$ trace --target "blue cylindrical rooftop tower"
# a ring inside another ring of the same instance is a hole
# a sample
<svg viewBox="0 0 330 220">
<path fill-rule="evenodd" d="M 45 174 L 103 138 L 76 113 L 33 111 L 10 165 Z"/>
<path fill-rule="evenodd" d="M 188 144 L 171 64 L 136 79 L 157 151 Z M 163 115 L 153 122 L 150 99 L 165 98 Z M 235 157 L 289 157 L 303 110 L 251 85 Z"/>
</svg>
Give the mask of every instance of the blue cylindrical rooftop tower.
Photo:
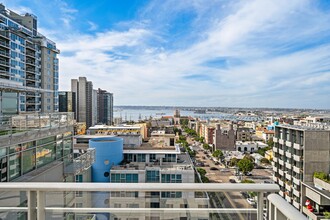
<svg viewBox="0 0 330 220">
<path fill-rule="evenodd" d="M 89 148 L 95 148 L 95 161 L 92 167 L 92 182 L 110 182 L 110 168 L 114 165 L 118 165 L 123 159 L 123 139 L 118 137 L 100 137 L 94 138 L 89 140 Z"/>
</svg>

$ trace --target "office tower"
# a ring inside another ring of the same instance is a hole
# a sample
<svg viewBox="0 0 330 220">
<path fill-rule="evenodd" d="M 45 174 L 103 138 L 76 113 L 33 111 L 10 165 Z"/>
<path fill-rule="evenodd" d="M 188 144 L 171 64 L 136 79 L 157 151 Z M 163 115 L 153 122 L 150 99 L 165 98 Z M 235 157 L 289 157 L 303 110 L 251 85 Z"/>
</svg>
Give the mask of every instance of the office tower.
<svg viewBox="0 0 330 220">
<path fill-rule="evenodd" d="M 323 172 L 328 174 L 330 170 L 330 131 L 322 128 L 301 126 L 285 125 L 277 125 L 275 128 L 274 145 L 273 149 L 274 155 L 273 161 L 274 181 L 279 184 L 281 191 L 278 193 L 294 206 L 301 211 L 306 201 L 305 195 L 305 191 L 302 190 L 302 183 L 306 183 L 308 184 L 313 182 L 313 176 L 314 172 Z"/>
<path fill-rule="evenodd" d="M 0 107 L 1 113 L 5 114 L 9 114 L 25 112 L 58 112 L 58 62 L 57 55 L 60 51 L 56 48 L 56 44 L 41 34 L 37 32 L 37 17 L 31 14 L 20 15 L 10 10 L 6 9 L 4 5 L 0 4 L 0 84 L 1 92 L 0 96 L 4 97 L 5 101 Z M 10 103 L 5 100 L 14 99 L 17 98 L 17 103 Z M 16 90 L 9 90 L 14 87 Z"/>
<path fill-rule="evenodd" d="M 94 125 L 98 123 L 98 90 L 94 90 L 93 88 L 92 95 L 92 124 Z"/>
<path fill-rule="evenodd" d="M 59 112 L 76 112 L 76 108 L 75 103 L 76 105 L 76 96 L 74 92 L 66 91 L 60 91 L 59 94 Z"/>
<path fill-rule="evenodd" d="M 97 105 L 98 107 L 98 122 L 100 122 L 104 124 L 111 125 L 113 124 L 113 94 L 99 88 L 98 91 Z"/>
<path fill-rule="evenodd" d="M 88 128 L 94 125 L 93 122 L 93 84 L 91 81 L 87 81 L 87 77 L 80 77 L 77 79 L 72 79 L 71 82 L 71 91 L 75 93 L 76 95 L 76 110 L 75 117 L 77 122 L 81 122 L 86 124 L 86 128 Z"/>
</svg>

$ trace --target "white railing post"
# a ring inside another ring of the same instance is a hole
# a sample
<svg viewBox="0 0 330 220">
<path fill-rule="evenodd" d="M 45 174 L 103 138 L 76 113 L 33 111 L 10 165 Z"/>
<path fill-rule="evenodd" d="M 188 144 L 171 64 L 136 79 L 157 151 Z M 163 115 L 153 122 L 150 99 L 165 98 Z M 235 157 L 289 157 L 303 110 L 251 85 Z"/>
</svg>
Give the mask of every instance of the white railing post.
<svg viewBox="0 0 330 220">
<path fill-rule="evenodd" d="M 28 211 L 28 220 L 35 220 L 37 219 L 36 210 L 36 203 L 37 205 L 36 196 L 36 192 L 34 191 L 28 191 L 27 193 L 28 199 L 27 203 Z"/>
<path fill-rule="evenodd" d="M 37 219 L 39 220 L 43 220 L 47 219 L 45 217 L 45 192 L 41 191 L 37 191 Z"/>
<path fill-rule="evenodd" d="M 263 220 L 263 216 L 264 200 L 264 193 L 262 192 L 258 192 L 257 195 L 257 220 Z"/>
</svg>

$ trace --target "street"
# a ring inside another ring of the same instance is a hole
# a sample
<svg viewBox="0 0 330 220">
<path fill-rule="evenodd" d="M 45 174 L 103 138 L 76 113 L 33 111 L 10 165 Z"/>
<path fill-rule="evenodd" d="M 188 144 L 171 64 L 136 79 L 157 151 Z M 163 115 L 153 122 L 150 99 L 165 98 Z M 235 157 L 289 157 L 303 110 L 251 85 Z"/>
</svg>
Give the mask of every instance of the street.
<svg viewBox="0 0 330 220">
<path fill-rule="evenodd" d="M 204 150 L 201 145 L 193 147 L 196 152 L 196 161 L 195 166 L 205 169 L 206 173 L 206 177 L 208 177 L 211 183 L 229 183 L 231 179 L 238 179 L 235 176 L 236 169 L 232 168 L 225 168 L 225 166 L 221 164 L 217 165 L 212 156 L 209 152 Z M 226 192 L 224 193 L 209 193 L 211 198 L 211 204 L 216 208 L 256 208 L 249 204 L 246 199 L 242 194 L 242 192 Z M 252 176 L 246 177 L 243 176 L 243 178 L 250 179 L 258 183 L 264 183 L 264 181 L 271 181 L 271 171 L 264 169 L 254 169 L 252 172 Z M 256 214 L 250 213 L 230 213 L 226 214 L 221 214 L 221 219 L 239 219 L 243 220 L 256 218 Z"/>
</svg>

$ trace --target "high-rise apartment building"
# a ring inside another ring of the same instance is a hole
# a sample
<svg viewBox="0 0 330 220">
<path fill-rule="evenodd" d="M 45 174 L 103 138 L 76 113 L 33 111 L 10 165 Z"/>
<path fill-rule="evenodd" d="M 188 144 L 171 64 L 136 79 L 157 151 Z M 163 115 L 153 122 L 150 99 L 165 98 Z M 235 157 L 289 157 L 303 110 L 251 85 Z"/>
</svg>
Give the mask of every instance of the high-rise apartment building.
<svg viewBox="0 0 330 220">
<path fill-rule="evenodd" d="M 94 125 L 93 118 L 93 84 L 91 81 L 87 81 L 87 77 L 80 77 L 77 79 L 72 79 L 71 82 L 71 91 L 75 93 L 76 95 L 76 107 L 75 117 L 77 122 L 81 122 L 86 123 L 86 128 L 88 128 Z"/>
<path fill-rule="evenodd" d="M 66 91 L 60 91 L 59 94 L 59 112 L 76 112 L 76 105 L 75 107 L 76 101 L 76 94 L 74 92 Z"/>
<path fill-rule="evenodd" d="M 57 55 L 60 51 L 56 48 L 56 44 L 38 32 L 37 25 L 37 17 L 31 14 L 20 15 L 10 10 L 6 9 L 4 5 L 0 4 L 0 86 L 1 90 L 0 97 L 1 102 L 0 109 L 2 114 L 13 114 L 23 112 L 58 112 L 58 60 Z M 15 103 L 7 101 L 10 99 L 12 100 L 16 99 Z M 16 88 L 14 91 L 9 88 Z"/>
<path fill-rule="evenodd" d="M 323 128 L 288 125 L 277 125 L 275 128 L 274 145 L 273 149 L 274 155 L 273 161 L 274 181 L 279 184 L 281 191 L 278 193 L 294 206 L 301 211 L 305 203 L 305 193 L 302 189 L 302 182 L 309 184 L 313 182 L 313 176 L 314 172 L 320 172 L 329 173 L 330 165 L 330 131 Z"/>
<path fill-rule="evenodd" d="M 104 124 L 111 125 L 113 124 L 113 94 L 99 88 L 98 91 L 97 105 L 98 107 L 98 122 L 100 122 Z"/>
<path fill-rule="evenodd" d="M 93 88 L 92 95 L 92 124 L 94 125 L 98 123 L 98 90 L 94 90 Z"/>
</svg>

